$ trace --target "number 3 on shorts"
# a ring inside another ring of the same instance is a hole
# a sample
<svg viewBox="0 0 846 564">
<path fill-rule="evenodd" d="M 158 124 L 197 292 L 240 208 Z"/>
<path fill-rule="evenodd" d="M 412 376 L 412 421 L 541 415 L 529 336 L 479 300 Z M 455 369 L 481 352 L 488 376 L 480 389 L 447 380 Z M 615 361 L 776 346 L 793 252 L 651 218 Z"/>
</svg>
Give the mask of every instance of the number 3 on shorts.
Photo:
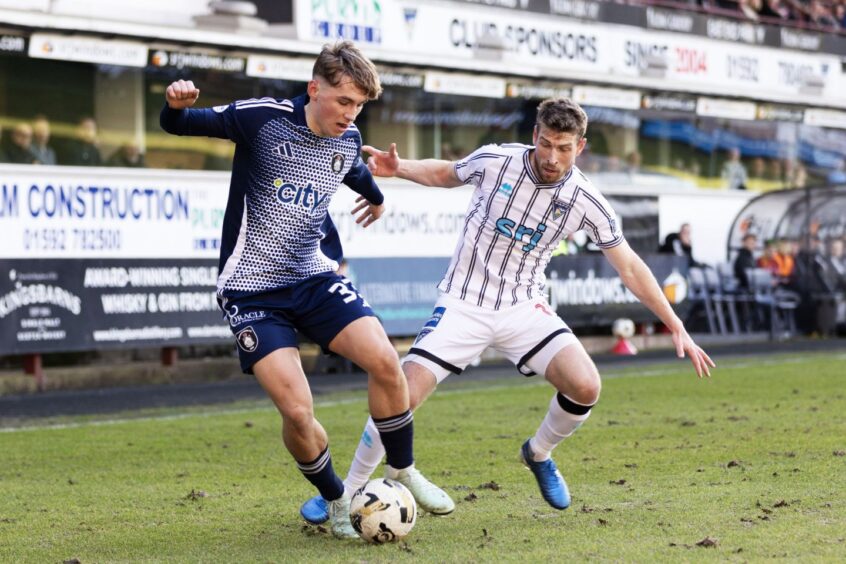
<svg viewBox="0 0 846 564">
<path fill-rule="evenodd" d="M 337 282 L 331 286 L 328 291 L 331 293 L 338 293 L 343 299 L 343 303 L 350 303 L 354 301 L 360 297 L 365 307 L 371 307 L 367 302 L 350 284 L 350 286 L 346 285 L 351 283 L 346 279 L 342 282 Z"/>
</svg>

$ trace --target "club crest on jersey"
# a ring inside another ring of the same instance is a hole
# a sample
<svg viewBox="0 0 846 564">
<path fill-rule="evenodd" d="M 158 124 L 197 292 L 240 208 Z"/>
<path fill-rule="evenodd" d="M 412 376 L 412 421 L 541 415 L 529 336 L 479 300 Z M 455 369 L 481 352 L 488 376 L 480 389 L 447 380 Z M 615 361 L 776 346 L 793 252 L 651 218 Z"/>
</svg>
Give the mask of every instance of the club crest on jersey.
<svg viewBox="0 0 846 564">
<path fill-rule="evenodd" d="M 338 174 L 342 171 L 344 167 L 345 159 L 344 155 L 340 153 L 334 153 L 331 160 L 331 169 L 333 173 Z"/>
<path fill-rule="evenodd" d="M 558 219 L 570 210 L 571 205 L 560 200 L 555 200 L 553 203 L 553 219 Z"/>
<path fill-rule="evenodd" d="M 277 190 L 276 195 L 279 201 L 286 204 L 292 204 L 301 206 L 307 209 L 312 213 L 328 198 L 329 194 L 325 192 L 323 194 L 310 183 L 304 187 L 295 185 L 284 181 L 277 177 L 273 182 L 273 186 Z"/>
<path fill-rule="evenodd" d="M 237 345 L 243 350 L 250 353 L 258 349 L 258 337 L 251 325 L 240 331 L 236 334 Z"/>
<path fill-rule="evenodd" d="M 513 189 L 512 185 L 507 183 L 503 183 L 499 188 L 497 191 L 497 194 L 503 194 L 508 197 L 510 197 L 512 193 Z"/>
</svg>

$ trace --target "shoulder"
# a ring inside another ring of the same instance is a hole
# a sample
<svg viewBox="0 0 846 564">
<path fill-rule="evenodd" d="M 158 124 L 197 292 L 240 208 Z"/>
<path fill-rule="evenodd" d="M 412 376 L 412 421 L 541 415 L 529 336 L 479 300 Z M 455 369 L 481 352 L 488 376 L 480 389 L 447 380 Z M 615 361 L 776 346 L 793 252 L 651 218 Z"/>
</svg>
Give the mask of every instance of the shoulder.
<svg viewBox="0 0 846 564">
<path fill-rule="evenodd" d="M 239 117 L 265 117 L 269 118 L 276 117 L 284 117 L 288 119 L 292 119 L 294 115 L 294 102 L 288 99 L 277 99 L 270 97 L 262 97 L 236 101 L 228 106 L 218 106 L 212 109 L 218 112 L 222 112 L 231 109 Z"/>
<path fill-rule="evenodd" d="M 488 144 L 480 147 L 462 160 L 464 162 L 469 162 L 481 160 L 501 160 L 509 157 L 520 156 L 531 147 L 519 144 L 510 144 L 504 145 Z"/>
<path fill-rule="evenodd" d="M 351 124 L 341 137 L 342 140 L 347 141 L 353 141 L 359 148 L 362 144 L 361 134 L 359 130 L 355 124 Z"/>
<path fill-rule="evenodd" d="M 602 193 L 596 186 L 591 179 L 587 177 L 581 169 L 574 165 L 568 178 L 565 184 L 572 186 L 578 186 L 581 190 L 593 195 L 602 197 Z"/>
</svg>

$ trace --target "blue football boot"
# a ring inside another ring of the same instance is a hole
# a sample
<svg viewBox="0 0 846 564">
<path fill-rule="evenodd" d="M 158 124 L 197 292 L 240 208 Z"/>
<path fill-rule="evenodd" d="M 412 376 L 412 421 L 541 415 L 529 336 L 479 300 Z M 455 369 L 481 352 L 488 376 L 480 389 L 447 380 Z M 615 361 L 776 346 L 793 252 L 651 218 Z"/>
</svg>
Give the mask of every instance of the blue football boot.
<svg viewBox="0 0 846 564">
<path fill-rule="evenodd" d="M 308 522 L 315 525 L 319 525 L 325 523 L 329 518 L 329 511 L 328 502 L 319 494 L 312 498 L 311 498 L 302 504 L 300 511 L 301 516 Z"/>
<path fill-rule="evenodd" d="M 547 460 L 539 462 L 534 461 L 529 439 L 523 445 L 521 449 L 521 457 L 524 464 L 532 471 L 535 476 L 541 491 L 543 498 L 553 507 L 560 510 L 566 509 L 570 505 L 571 501 L 570 495 L 565 481 L 551 458 Z"/>
</svg>

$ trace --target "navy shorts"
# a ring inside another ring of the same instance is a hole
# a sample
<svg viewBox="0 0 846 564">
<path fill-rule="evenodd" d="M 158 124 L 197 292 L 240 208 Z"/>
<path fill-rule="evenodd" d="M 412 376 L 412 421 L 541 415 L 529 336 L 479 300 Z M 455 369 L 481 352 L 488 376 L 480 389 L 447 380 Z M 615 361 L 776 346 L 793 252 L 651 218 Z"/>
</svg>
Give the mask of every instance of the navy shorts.
<svg viewBox="0 0 846 564">
<path fill-rule="evenodd" d="M 221 299 L 220 304 L 235 336 L 242 370 L 248 374 L 252 374 L 252 365 L 276 349 L 299 346 L 298 331 L 328 352 L 328 345 L 348 324 L 362 317 L 375 315 L 370 307 L 348 279 L 330 272 L 314 276 L 289 287 L 247 296 Z"/>
</svg>

